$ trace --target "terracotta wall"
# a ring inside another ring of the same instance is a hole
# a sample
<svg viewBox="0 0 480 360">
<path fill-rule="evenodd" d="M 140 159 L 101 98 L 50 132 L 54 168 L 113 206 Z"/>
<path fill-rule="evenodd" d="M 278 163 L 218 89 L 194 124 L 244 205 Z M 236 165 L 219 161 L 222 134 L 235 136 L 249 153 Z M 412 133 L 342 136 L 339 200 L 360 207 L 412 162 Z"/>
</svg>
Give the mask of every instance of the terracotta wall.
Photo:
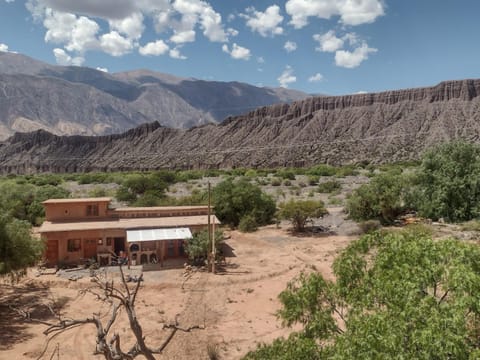
<svg viewBox="0 0 480 360">
<path fill-rule="evenodd" d="M 103 218 L 107 217 L 108 203 L 104 202 L 98 203 L 94 202 L 88 203 L 83 202 L 81 203 L 60 203 L 44 204 L 45 208 L 46 216 L 47 221 L 63 220 L 82 219 L 88 219 Z M 98 205 L 98 216 L 87 216 L 87 206 L 96 204 Z"/>
</svg>

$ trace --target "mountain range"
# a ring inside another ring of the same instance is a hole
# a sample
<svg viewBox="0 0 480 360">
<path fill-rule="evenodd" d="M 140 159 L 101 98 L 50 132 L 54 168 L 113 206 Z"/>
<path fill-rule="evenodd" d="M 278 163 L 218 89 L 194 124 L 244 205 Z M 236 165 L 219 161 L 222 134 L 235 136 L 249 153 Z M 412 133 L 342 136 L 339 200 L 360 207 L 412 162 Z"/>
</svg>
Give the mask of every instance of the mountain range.
<svg viewBox="0 0 480 360">
<path fill-rule="evenodd" d="M 247 167 L 259 168 L 291 166 L 310 166 L 320 163 L 339 164 L 362 163 L 379 163 L 418 159 L 425 150 L 433 145 L 454 139 L 462 139 L 473 142 L 480 142 L 480 78 L 454 81 L 445 81 L 436 86 L 356 95 L 313 97 L 291 103 L 260 107 L 243 115 L 229 117 L 220 124 L 209 124 L 188 129 L 176 129 L 163 126 L 157 122 L 146 124 L 121 134 L 102 136 L 58 136 L 42 130 L 29 133 L 19 133 L 0 143 L 0 173 L 68 172 L 128 170 L 222 168 Z"/>
<path fill-rule="evenodd" d="M 281 88 L 258 87 L 239 82 L 227 82 L 207 81 L 190 78 L 183 78 L 146 70 L 138 70 L 112 74 L 86 67 L 50 65 L 16 53 L 0 52 L 0 139 L 4 139 L 16 132 L 26 132 L 42 129 L 57 135 L 102 135 L 122 132 L 145 123 L 156 121 L 165 126 L 175 128 L 189 128 L 194 126 L 220 122 L 228 116 L 241 114 L 261 106 L 279 103 L 287 103 L 308 97 L 307 93 Z"/>
</svg>

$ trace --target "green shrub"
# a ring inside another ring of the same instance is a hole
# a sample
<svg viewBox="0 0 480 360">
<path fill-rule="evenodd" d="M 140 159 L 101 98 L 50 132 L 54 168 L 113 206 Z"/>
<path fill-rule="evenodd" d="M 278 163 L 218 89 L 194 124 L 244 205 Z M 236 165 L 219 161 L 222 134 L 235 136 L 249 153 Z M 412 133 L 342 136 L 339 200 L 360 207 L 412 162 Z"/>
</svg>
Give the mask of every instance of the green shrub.
<svg viewBox="0 0 480 360">
<path fill-rule="evenodd" d="M 213 191 L 213 202 L 215 206 L 215 211 L 217 216 L 223 223 L 234 227 L 238 226 L 241 219 L 246 215 L 250 215 L 254 217 L 259 225 L 264 225 L 271 222 L 276 210 L 276 205 L 272 197 L 266 194 L 257 186 L 249 182 L 243 181 L 237 181 L 225 180 L 217 185 Z"/>
<path fill-rule="evenodd" d="M 304 231 L 305 226 L 308 221 L 314 218 L 322 217 L 329 212 L 326 210 L 322 201 L 306 200 L 300 201 L 290 200 L 289 202 L 280 204 L 280 208 L 278 214 L 280 218 L 285 219 L 291 221 L 294 227 L 295 231 Z"/>
<path fill-rule="evenodd" d="M 292 185 L 291 181 L 287 179 L 288 180 L 284 180 L 283 185 L 288 187 L 289 185 L 290 187 Z"/>
<path fill-rule="evenodd" d="M 317 191 L 320 193 L 332 193 L 336 191 L 341 189 L 342 185 L 341 184 L 338 180 L 330 180 L 318 184 Z"/>
<path fill-rule="evenodd" d="M 379 220 L 369 220 L 361 222 L 358 224 L 363 234 L 370 233 L 379 229 L 380 229 L 381 225 L 381 224 Z"/>
<path fill-rule="evenodd" d="M 309 175 L 308 178 L 308 184 L 311 186 L 317 185 L 319 181 L 319 176 L 315 175 Z"/>
<path fill-rule="evenodd" d="M 323 164 L 312 167 L 306 172 L 308 175 L 325 176 L 333 176 L 337 173 L 335 167 L 329 165 Z"/>
<path fill-rule="evenodd" d="M 243 232 L 253 232 L 257 230 L 258 229 L 258 225 L 255 218 L 251 215 L 246 215 L 244 216 L 243 216 L 239 223 L 239 230 Z"/>
<path fill-rule="evenodd" d="M 271 181 L 271 186 L 280 186 L 281 184 L 281 179 L 277 178 L 272 178 Z"/>
</svg>

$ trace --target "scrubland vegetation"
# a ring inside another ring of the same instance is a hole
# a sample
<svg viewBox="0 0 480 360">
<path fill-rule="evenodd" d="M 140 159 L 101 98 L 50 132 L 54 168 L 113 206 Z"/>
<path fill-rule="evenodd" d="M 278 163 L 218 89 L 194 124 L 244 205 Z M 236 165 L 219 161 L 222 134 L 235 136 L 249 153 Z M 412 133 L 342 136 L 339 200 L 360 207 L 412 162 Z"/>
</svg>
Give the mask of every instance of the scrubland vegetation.
<svg viewBox="0 0 480 360">
<path fill-rule="evenodd" d="M 204 205 L 208 203 L 207 181 L 213 183 L 211 198 L 217 216 L 224 225 L 250 233 L 263 225 L 288 220 L 295 232 L 303 232 L 311 220 L 327 215 L 329 207 L 344 205 L 346 216 L 360 223 L 361 230 L 367 233 L 340 254 L 334 264 L 335 281 L 326 280 L 313 268 L 292 281 L 279 296 L 283 308 L 277 313 L 284 325 L 301 328 L 286 339 L 279 339 L 248 354 L 247 359 L 437 358 L 469 359 L 479 356 L 480 253 L 476 244 L 450 239 L 438 240 L 424 228 L 385 230 L 380 227 L 397 224 L 400 216 L 407 214 L 436 221 L 461 223 L 461 230 L 480 231 L 480 146 L 456 142 L 438 146 L 426 153 L 418 163 L 335 167 L 328 165 L 319 165 L 305 169 L 249 169 L 70 174 L 10 175 L 0 179 L 0 275 L 10 274 L 15 278 L 21 275 L 23 269 L 36 261 L 42 249 L 40 242 L 31 237 L 30 227 L 41 224 L 44 216 L 41 202 L 49 198 L 60 198 L 80 195 L 71 193 L 72 184 L 90 187 L 82 196 L 113 196 L 117 202 L 135 206 L 186 205 Z M 189 244 L 187 251 L 192 262 L 204 261 L 208 247 L 208 237 L 201 233 Z M 343 185 L 347 176 L 365 179 L 364 184 L 348 190 Z"/>
</svg>

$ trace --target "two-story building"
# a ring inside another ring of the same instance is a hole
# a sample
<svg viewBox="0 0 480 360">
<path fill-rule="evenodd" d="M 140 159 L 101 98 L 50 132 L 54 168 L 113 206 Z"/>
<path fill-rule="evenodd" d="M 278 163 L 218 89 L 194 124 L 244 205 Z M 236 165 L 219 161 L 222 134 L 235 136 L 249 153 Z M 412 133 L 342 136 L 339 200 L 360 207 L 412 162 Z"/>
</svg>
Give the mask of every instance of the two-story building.
<svg viewBox="0 0 480 360">
<path fill-rule="evenodd" d="M 209 222 L 212 229 L 220 223 L 214 214 L 208 220 L 208 206 L 143 207 L 111 208 L 111 198 L 51 199 L 43 202 L 46 218 L 39 231 L 46 244 L 45 259 L 48 266 L 55 266 L 60 263 L 71 264 L 77 264 L 87 259 L 95 259 L 102 265 L 110 265 L 116 256 L 125 255 L 131 264 L 162 263 L 167 259 L 185 256 L 185 242 L 192 237 L 192 233 L 207 229 Z"/>
</svg>

